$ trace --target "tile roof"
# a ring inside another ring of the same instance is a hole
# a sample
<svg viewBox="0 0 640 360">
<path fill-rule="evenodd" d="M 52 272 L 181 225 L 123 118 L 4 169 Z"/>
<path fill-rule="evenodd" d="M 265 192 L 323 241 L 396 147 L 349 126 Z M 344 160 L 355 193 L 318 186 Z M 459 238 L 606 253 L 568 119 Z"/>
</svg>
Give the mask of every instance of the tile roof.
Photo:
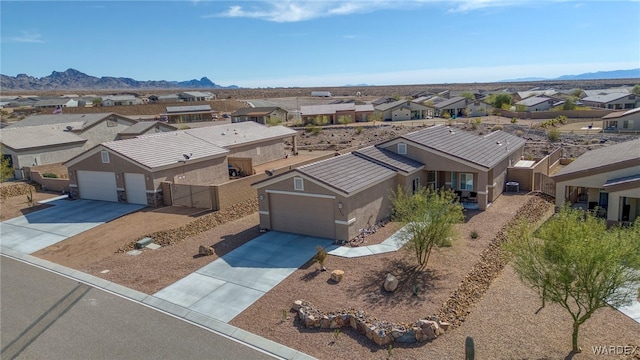
<svg viewBox="0 0 640 360">
<path fill-rule="evenodd" d="M 175 113 L 190 112 L 194 112 L 211 111 L 212 110 L 210 105 L 194 105 L 190 106 L 167 106 L 166 109 L 167 113 Z"/>
<path fill-rule="evenodd" d="M 288 128 L 284 126 L 274 126 L 268 127 L 252 121 L 244 122 L 211 126 L 185 130 L 181 130 L 193 136 L 206 141 L 217 146 L 226 148 L 233 147 L 244 144 L 296 135 L 297 131 Z"/>
<path fill-rule="evenodd" d="M 194 97 L 209 97 L 213 95 L 210 93 L 201 92 L 197 91 L 191 91 L 187 92 L 184 92 L 180 94 L 185 94 Z"/>
<path fill-rule="evenodd" d="M 628 93 L 625 93 L 615 92 L 613 93 L 601 94 L 589 96 L 586 97 L 581 100 L 583 102 L 589 102 L 606 103 L 620 99 L 628 96 L 632 94 Z"/>
<path fill-rule="evenodd" d="M 87 140 L 70 131 L 65 130 L 67 126 L 79 126 L 81 123 L 61 123 L 61 124 L 15 127 L 8 127 L 0 130 L 0 137 L 2 144 L 15 150 L 34 148 L 46 146 L 86 142 Z"/>
<path fill-rule="evenodd" d="M 375 109 L 380 111 L 384 111 L 403 105 L 408 103 L 411 101 L 405 100 L 399 100 L 387 103 L 383 103 L 379 105 L 375 106 Z"/>
<path fill-rule="evenodd" d="M 623 111 L 615 111 L 611 113 L 604 116 L 603 119 L 618 118 L 634 114 L 640 112 L 640 108 L 636 108 L 634 109 Z"/>
<path fill-rule="evenodd" d="M 372 104 L 367 104 L 357 105 L 354 103 L 338 103 L 334 104 L 313 105 L 307 106 L 301 106 L 300 110 L 302 115 L 306 115 L 308 116 L 313 115 L 330 114 L 334 114 L 340 111 L 355 111 L 359 112 L 374 111 L 374 108 Z"/>
<path fill-rule="evenodd" d="M 551 98 L 536 96 L 532 96 L 534 97 L 529 97 L 520 101 L 516 102 L 516 105 L 532 106 L 546 102 L 552 99 L 549 99 Z"/>
<path fill-rule="evenodd" d="M 296 171 L 347 194 L 352 194 L 367 187 L 378 183 L 383 180 L 391 177 L 395 175 L 396 171 L 351 153 L 349 153 L 325 160 L 299 167 Z"/>
<path fill-rule="evenodd" d="M 590 150 L 580 156 L 575 160 L 559 171 L 552 177 L 555 178 L 577 173 L 596 169 L 618 163 L 630 161 L 637 161 L 640 165 L 640 139 L 633 140 L 624 142 L 594 150 Z"/>
<path fill-rule="evenodd" d="M 443 125 L 437 125 L 404 135 L 399 138 L 401 138 L 432 149 L 482 166 L 487 168 L 491 168 L 498 163 L 525 144 L 526 140 L 502 131 L 496 131 L 484 136 L 479 136 L 463 130 L 451 128 Z"/>
<path fill-rule="evenodd" d="M 191 154 L 189 161 L 195 161 L 206 158 L 221 156 L 229 152 L 227 150 L 203 140 L 197 138 L 187 133 L 180 131 L 150 135 L 130 139 L 107 142 L 100 145 L 131 160 L 151 169 L 169 165 L 175 165 L 183 162 L 185 158 L 182 154 Z"/>
<path fill-rule="evenodd" d="M 242 108 L 238 109 L 231 114 L 233 116 L 244 116 L 246 115 L 259 113 L 260 114 L 268 114 L 280 108 L 278 107 L 250 107 L 246 108 Z"/>
<path fill-rule="evenodd" d="M 65 98 L 60 98 L 58 99 L 46 99 L 37 101 L 34 105 L 34 107 L 53 106 L 60 106 L 65 105 L 71 101 L 71 99 Z"/>
<path fill-rule="evenodd" d="M 449 106 L 453 105 L 459 102 L 464 100 L 466 106 L 466 98 L 458 96 L 447 100 L 441 101 L 435 104 L 434 106 L 440 109 L 445 108 Z"/>
<path fill-rule="evenodd" d="M 395 170 L 409 173 L 424 167 L 424 164 L 387 150 L 373 146 L 369 146 L 352 152 L 357 156 L 363 157 L 373 161 L 378 162 L 394 169 Z"/>
<path fill-rule="evenodd" d="M 36 115 L 30 116 L 9 126 L 8 128 L 12 128 L 28 126 L 48 125 L 55 124 L 71 123 L 82 124 L 79 129 L 83 129 L 91 126 L 103 120 L 113 113 L 96 113 L 94 114 L 52 114 Z"/>
<path fill-rule="evenodd" d="M 126 134 L 133 135 L 140 134 L 157 125 L 158 124 L 163 127 L 177 129 L 173 126 L 157 121 L 140 121 L 135 124 L 121 131 L 120 130 L 120 134 Z"/>
</svg>

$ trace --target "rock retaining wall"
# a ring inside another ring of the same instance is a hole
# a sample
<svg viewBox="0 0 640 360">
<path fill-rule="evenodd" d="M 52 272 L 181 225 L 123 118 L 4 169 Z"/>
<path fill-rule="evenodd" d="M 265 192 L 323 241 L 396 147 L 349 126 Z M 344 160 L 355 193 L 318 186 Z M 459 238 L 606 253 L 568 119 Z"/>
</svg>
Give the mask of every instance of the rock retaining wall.
<svg viewBox="0 0 640 360">
<path fill-rule="evenodd" d="M 442 306 L 437 314 L 419 320 L 411 324 L 396 324 L 386 321 L 381 321 L 367 315 L 361 310 L 351 309 L 328 313 L 323 313 L 304 300 L 299 300 L 294 303 L 293 308 L 297 313 L 301 323 L 308 328 L 319 328 L 328 329 L 340 328 L 349 326 L 363 334 L 378 345 L 385 345 L 395 342 L 422 342 L 432 340 L 443 334 L 451 327 L 461 325 L 464 321 L 474 305 L 481 299 L 491 284 L 499 275 L 508 262 L 501 249 L 501 245 L 507 240 L 507 229 L 524 219 L 539 226 L 554 213 L 553 198 L 541 194 L 532 198 L 520 208 L 513 218 L 502 228 L 481 255 L 479 260 L 451 296 Z"/>
</svg>

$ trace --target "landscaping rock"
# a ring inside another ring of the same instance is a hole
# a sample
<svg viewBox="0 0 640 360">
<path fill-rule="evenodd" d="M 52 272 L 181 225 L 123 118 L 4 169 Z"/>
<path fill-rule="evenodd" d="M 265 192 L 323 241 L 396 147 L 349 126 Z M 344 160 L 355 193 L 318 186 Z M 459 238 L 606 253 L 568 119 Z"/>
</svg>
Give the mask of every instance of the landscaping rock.
<svg viewBox="0 0 640 360">
<path fill-rule="evenodd" d="M 214 252 L 212 248 L 207 246 L 201 245 L 200 244 L 198 254 L 202 256 L 208 256 L 213 255 Z"/>
<path fill-rule="evenodd" d="M 398 279 L 393 275 L 387 272 L 386 276 L 385 281 L 383 286 L 386 291 L 393 292 L 397 289 L 398 285 Z"/>
<path fill-rule="evenodd" d="M 342 270 L 333 270 L 331 273 L 331 280 L 336 281 L 334 282 L 338 283 L 342 281 L 344 275 L 344 271 Z"/>
</svg>

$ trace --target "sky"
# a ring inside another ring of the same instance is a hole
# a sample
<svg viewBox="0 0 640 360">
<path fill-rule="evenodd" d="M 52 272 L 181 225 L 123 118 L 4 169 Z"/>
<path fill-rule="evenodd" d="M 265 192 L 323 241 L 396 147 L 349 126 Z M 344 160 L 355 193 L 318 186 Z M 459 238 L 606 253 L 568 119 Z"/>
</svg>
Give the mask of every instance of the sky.
<svg viewBox="0 0 640 360">
<path fill-rule="evenodd" d="M 0 74 L 15 76 L 22 73 L 39 78 L 72 68 L 92 76 L 125 77 L 143 81 L 152 80 L 184 81 L 206 77 L 218 85 L 254 88 L 281 87 L 324 87 L 361 84 L 389 85 L 489 82 L 530 77 L 548 78 L 592 72 L 640 68 L 640 1 L 504 0 L 413 1 L 391 0 L 300 1 L 295 0 L 235 1 L 19 1 L 1 0 L 0 5 Z"/>
</svg>

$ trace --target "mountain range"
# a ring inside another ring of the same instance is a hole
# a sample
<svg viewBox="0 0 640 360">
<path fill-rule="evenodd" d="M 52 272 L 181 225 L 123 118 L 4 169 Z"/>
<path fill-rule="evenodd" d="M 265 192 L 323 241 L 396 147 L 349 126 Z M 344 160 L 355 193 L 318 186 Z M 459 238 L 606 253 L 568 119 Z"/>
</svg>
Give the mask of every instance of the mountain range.
<svg viewBox="0 0 640 360">
<path fill-rule="evenodd" d="M 63 72 L 54 71 L 48 76 L 38 78 L 24 74 L 19 74 L 14 77 L 0 74 L 0 89 L 9 90 L 45 91 L 50 90 L 89 90 L 164 89 L 234 89 L 239 87 L 235 85 L 223 86 L 214 83 L 204 76 L 200 80 L 194 79 L 186 81 L 168 81 L 164 80 L 152 81 L 142 81 L 120 77 L 97 77 L 91 76 L 74 69 L 69 69 Z M 504 80 L 498 82 L 520 82 L 554 80 L 584 80 L 607 79 L 625 79 L 640 78 L 640 68 L 626 70 L 604 71 L 574 75 L 564 75 L 553 79 L 534 77 Z M 370 86 L 372 85 L 360 84 L 356 86 Z M 344 85 L 348 87 L 357 85 Z"/>
<path fill-rule="evenodd" d="M 199 80 L 195 79 L 186 81 L 168 81 L 164 80 L 154 81 L 140 81 L 129 78 L 117 77 L 97 77 L 91 76 L 74 69 L 69 69 L 63 72 L 54 71 L 48 76 L 38 78 L 24 74 L 18 74 L 16 77 L 0 74 L 0 87 L 4 90 L 36 90 L 40 91 L 53 90 L 106 90 L 116 89 L 120 90 L 127 89 L 207 89 L 238 88 L 234 85 L 226 87 L 216 84 L 204 76 Z"/>
</svg>

